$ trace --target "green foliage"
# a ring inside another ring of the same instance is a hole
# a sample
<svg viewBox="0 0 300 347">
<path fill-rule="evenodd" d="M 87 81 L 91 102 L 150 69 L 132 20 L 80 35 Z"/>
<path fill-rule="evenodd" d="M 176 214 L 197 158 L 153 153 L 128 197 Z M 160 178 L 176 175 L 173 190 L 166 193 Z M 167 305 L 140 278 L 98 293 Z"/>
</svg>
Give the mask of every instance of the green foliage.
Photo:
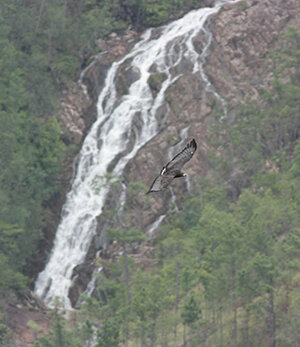
<svg viewBox="0 0 300 347">
<path fill-rule="evenodd" d="M 24 259 L 20 258 L 20 253 L 21 243 L 23 239 L 23 230 L 19 228 L 15 225 L 11 225 L 3 223 L 0 223 L 0 264 L 1 262 L 0 270 L 0 292 L 1 296 L 5 296 L 6 292 L 12 289 L 18 292 L 22 292 L 26 287 L 26 278 L 22 274 L 18 272 L 24 264 Z"/>
<path fill-rule="evenodd" d="M 133 196 L 138 194 L 140 192 L 146 192 L 147 190 L 147 188 L 143 183 L 139 182 L 130 182 L 127 192 L 129 193 L 127 194 L 133 195 Z"/>
<path fill-rule="evenodd" d="M 196 301 L 194 295 L 191 295 L 188 299 L 184 305 L 183 311 L 181 314 L 182 319 L 184 324 L 190 326 L 197 321 L 200 317 L 201 311 L 198 306 Z"/>
<path fill-rule="evenodd" d="M 108 267 L 98 284 L 101 295 L 99 312 L 102 316 L 103 340 L 108 330 L 112 339 L 115 335 L 116 341 L 107 341 L 108 345 L 124 340 L 135 346 L 163 346 L 184 344 L 188 346 L 208 345 L 242 345 L 264 345 L 275 343 L 279 346 L 291 346 L 297 344 L 298 333 L 297 329 L 299 302 L 297 291 L 299 284 L 300 201 L 299 194 L 299 143 L 296 138 L 299 131 L 299 118 L 297 112 L 299 108 L 299 81 L 296 77 L 297 68 L 292 56 L 297 53 L 295 41 L 298 37 L 293 30 L 285 37 L 295 43 L 285 45 L 286 51 L 278 51 L 275 58 L 277 73 L 274 80 L 272 93 L 262 92 L 261 99 L 255 103 L 248 101 L 238 108 L 235 119 L 226 119 L 217 123 L 212 131 L 217 149 L 213 163 L 214 170 L 213 181 L 199 179 L 199 189 L 186 199 L 180 212 L 170 218 L 158 239 L 154 241 L 157 265 L 147 270 L 138 270 L 133 263 L 127 262 L 129 276 L 124 276 L 124 267 L 117 263 Z M 133 229 L 123 230 L 108 230 L 110 236 L 124 245 L 139 240 L 139 234 Z M 137 196 L 143 187 L 134 183 L 130 186 L 132 196 Z M 288 69 L 290 78 L 283 81 L 280 76 L 282 68 Z M 235 189 L 234 199 L 228 200 L 229 190 Z M 130 300 L 125 299 L 130 287 Z"/>
<path fill-rule="evenodd" d="M 38 26 L 43 23 L 44 29 L 47 25 L 42 19 L 43 11 L 39 12 L 37 4 L 25 4 L 19 1 L 12 1 L 3 0 L 0 5 L 0 133 L 1 137 L 0 152 L 0 241 L 1 280 L 0 287 L 1 296 L 12 290 L 22 292 L 28 282 L 23 273 L 30 273 L 29 265 L 36 250 L 37 244 L 41 237 L 41 229 L 43 225 L 46 203 L 59 189 L 57 182 L 61 169 L 62 160 L 65 148 L 61 139 L 61 133 L 57 120 L 49 115 L 55 113 L 55 104 L 57 85 L 49 69 L 49 50 L 38 41 Z M 43 5 L 48 6 L 47 2 L 42 1 Z"/>
<path fill-rule="evenodd" d="M 91 187 L 93 190 L 95 194 L 100 194 L 100 191 L 104 188 L 111 187 L 115 187 L 119 186 L 120 182 L 121 182 L 121 178 L 114 173 L 110 173 L 101 176 L 97 174 L 91 183 Z"/>
<path fill-rule="evenodd" d="M 99 330 L 98 331 L 98 342 L 96 346 L 97 347 L 115 347 L 119 345 L 120 340 L 119 335 L 120 325 L 118 319 L 113 317 L 114 318 L 106 318 L 102 323 L 101 329 Z"/>
<path fill-rule="evenodd" d="M 295 177 L 295 178 L 300 176 L 300 142 L 299 140 L 296 144 L 294 152 L 295 156 L 295 159 L 291 168 L 290 172 L 293 177 Z"/>
<path fill-rule="evenodd" d="M 17 228 L 22 228 L 24 232 L 19 235 L 21 258 L 23 262 L 28 260 L 34 250 L 35 244 L 40 239 L 40 230 L 42 223 L 42 214 L 43 208 L 42 204 L 54 194 L 58 188 L 57 182 L 58 176 L 61 170 L 61 161 L 64 147 L 60 139 L 60 131 L 56 120 L 51 119 L 47 122 L 31 117 L 23 112 L 15 113 L 13 117 L 4 111 L 0 120 L 0 132 L 5 135 L 0 146 L 0 157 L 1 165 L 0 180 L 1 184 L 0 193 L 0 218 L 4 223 L 17 225 Z"/>
<path fill-rule="evenodd" d="M 247 9 L 247 5 L 246 1 L 239 1 L 237 5 L 239 10 L 241 11 L 245 11 Z"/>
<path fill-rule="evenodd" d="M 0 257 L 3 265 L 1 287 L 4 291 L 10 288 L 23 289 L 26 282 L 25 277 L 19 272 L 30 273 L 30 265 L 41 235 L 47 203 L 60 187 L 57 184 L 66 147 L 61 140 L 59 126 L 54 116 L 57 112 L 62 89 L 73 79 L 77 78 L 78 74 L 87 63 L 90 57 L 100 49 L 96 44 L 97 38 L 106 38 L 113 30 L 122 31 L 131 24 L 141 27 L 160 24 L 181 7 L 194 5 L 192 0 L 185 4 L 181 0 L 172 2 L 152 0 L 137 1 L 133 0 L 110 1 L 106 0 L 70 0 L 66 1 L 60 0 L 14 1 L 2 0 L 0 6 L 0 132 L 1 136 L 0 153 L 0 204 L 1 240 Z M 95 179 L 93 188 L 98 191 L 109 182 L 114 185 L 120 182 L 114 177 Z M 129 193 L 134 201 L 137 194 L 146 189 L 138 182 L 129 186 Z"/>
<path fill-rule="evenodd" d="M 299 57 L 300 47 L 299 32 L 292 27 L 282 36 L 285 40 L 283 47 L 269 54 L 272 60 L 275 77 L 272 83 L 272 92 L 261 91 L 261 98 L 257 102 L 249 101 L 240 106 L 239 112 L 235 119 L 228 118 L 218 123 L 212 132 L 217 147 L 221 145 L 225 151 L 221 157 L 219 152 L 212 163 L 231 183 L 237 191 L 249 184 L 250 176 L 255 183 L 257 176 L 265 170 L 275 173 L 285 165 L 290 166 L 286 155 L 290 152 L 298 137 L 300 127 L 299 106 L 300 81 L 299 76 Z M 238 177 L 237 172 L 241 172 Z"/>
<path fill-rule="evenodd" d="M 8 258 L 4 256 L 6 255 L 0 254 L 0 263 L 1 267 L 0 274 L 0 292 L 1 296 L 6 296 L 9 291 L 11 290 L 15 290 L 16 292 L 20 292 L 25 291 L 26 286 L 27 282 L 25 277 L 20 273 L 15 271 L 13 267 L 10 263 L 8 259 Z"/>
<path fill-rule="evenodd" d="M 126 243 L 137 242 L 145 240 L 145 238 L 139 229 L 131 228 L 126 230 L 122 229 L 108 229 L 107 231 L 109 235 L 110 235 L 112 239 L 120 241 L 122 243 Z"/>
<path fill-rule="evenodd" d="M 82 346 L 79 341 L 77 337 L 72 332 L 67 330 L 65 322 L 58 312 L 57 306 L 52 313 L 51 328 L 50 332 L 48 334 L 41 337 L 36 340 L 33 346 L 36 347 L 78 347 Z"/>
<path fill-rule="evenodd" d="M 300 56 L 299 51 L 300 53 L 300 34 L 296 27 L 290 26 L 288 30 L 282 33 L 283 46 L 274 51 L 269 52 L 269 56 L 272 60 L 273 64 L 273 69 L 277 70 L 277 72 L 280 76 L 284 77 L 288 74 L 292 80 L 296 81 L 299 76 Z M 290 74 L 291 70 L 286 70 L 291 68 L 296 70 Z"/>
<path fill-rule="evenodd" d="M 104 270 L 97 275 L 96 298 L 84 298 L 79 318 L 73 331 L 67 328 L 57 309 L 53 311 L 51 331 L 36 341 L 34 347 L 81 346 L 93 343 L 93 338 L 97 336 L 96 346 L 116 346 L 129 341 L 131 346 L 166 346 L 183 344 L 183 325 L 191 327 L 191 338 L 185 341 L 187 346 L 195 345 L 195 330 L 200 337 L 197 341 L 208 346 L 231 345 L 234 339 L 238 345 L 267 345 L 276 341 L 278 346 L 294 346 L 299 342 L 299 293 L 300 206 L 299 187 L 300 159 L 299 129 L 300 61 L 300 33 L 292 27 L 283 37 L 284 45 L 269 56 L 274 73 L 272 92 L 262 91 L 258 102 L 248 101 L 235 110 L 235 117 L 217 121 L 211 134 L 217 149 L 211 162 L 214 171 L 212 181 L 199 180 L 199 190 L 185 200 L 181 213 L 171 216 L 160 238 L 156 240 L 152 266 L 147 270 L 147 262 L 136 265 L 128 251 L 133 244 L 145 240 L 140 230 L 131 227 L 108 230 L 109 236 L 121 244 L 122 254 L 109 264 L 103 264 Z M 28 280 L 24 275 L 36 251 L 36 245 L 40 239 L 47 202 L 59 188 L 57 184 L 65 147 L 61 141 L 58 123 L 51 115 L 55 114 L 59 91 L 85 65 L 88 58 L 96 49 L 95 38 L 107 36 L 112 30 L 120 30 L 131 23 L 139 27 L 161 24 L 185 6 L 193 6 L 198 2 L 192 1 L 123 0 L 113 1 L 82 0 L 16 1 L 2 0 L 0 7 L 0 188 L 0 294 L 2 298 L 11 291 L 22 293 L 26 287 Z M 127 192 L 134 203 L 146 188 L 139 182 L 131 182 Z M 119 184 L 119 179 L 112 174 L 108 177 L 96 177 L 92 187 L 98 192 L 107 182 Z M 7 345 L 10 333 L 4 318 L 0 316 L 0 342 Z M 31 325 L 38 335 L 38 327 Z"/>
<path fill-rule="evenodd" d="M 5 322 L 1 314 L 0 319 L 0 344 L 3 346 L 8 346 L 6 347 L 12 346 L 11 341 L 11 332 L 9 328 Z"/>
</svg>

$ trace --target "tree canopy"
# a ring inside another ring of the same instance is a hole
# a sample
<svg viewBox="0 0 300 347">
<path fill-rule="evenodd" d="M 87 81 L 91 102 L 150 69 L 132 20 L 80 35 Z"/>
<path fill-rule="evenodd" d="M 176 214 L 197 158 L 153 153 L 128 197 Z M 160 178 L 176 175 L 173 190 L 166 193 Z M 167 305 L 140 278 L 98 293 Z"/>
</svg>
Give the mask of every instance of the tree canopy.
<svg viewBox="0 0 300 347">
<path fill-rule="evenodd" d="M 224 147 L 223 155 L 212 158 L 211 165 L 214 175 L 206 179 L 198 179 L 201 192 L 196 190 L 187 197 L 182 209 L 169 217 L 157 239 L 153 241 L 155 265 L 143 268 L 135 262 L 128 246 L 133 242 L 141 242 L 140 233 L 136 230 L 108 230 L 112 238 L 123 245 L 123 253 L 114 262 L 104 265 L 105 271 L 98 274 L 97 293 L 94 298 L 86 298 L 82 302 L 78 326 L 73 332 L 73 339 L 83 335 L 77 331 L 90 331 L 87 340 L 91 341 L 94 332 L 96 346 L 171 346 L 175 345 L 196 346 L 250 346 L 254 345 L 293 346 L 299 342 L 299 304 L 300 214 L 299 177 L 300 171 L 299 114 L 299 65 L 297 61 L 299 54 L 299 33 L 292 27 L 284 36 L 284 46 L 269 55 L 274 67 L 274 78 L 271 92 L 262 91 L 259 100 L 250 101 L 235 108 L 234 118 L 229 116 L 220 123 L 216 114 L 216 120 L 211 129 L 211 146 L 218 146 L 221 142 Z M 229 180 L 237 167 L 242 170 L 245 181 Z"/>
</svg>

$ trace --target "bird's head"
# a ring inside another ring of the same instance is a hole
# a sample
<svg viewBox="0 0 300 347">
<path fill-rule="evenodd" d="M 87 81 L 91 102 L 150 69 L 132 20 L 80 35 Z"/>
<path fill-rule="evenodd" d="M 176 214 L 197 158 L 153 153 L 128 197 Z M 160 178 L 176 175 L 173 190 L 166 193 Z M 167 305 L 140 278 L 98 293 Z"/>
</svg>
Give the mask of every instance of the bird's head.
<svg viewBox="0 0 300 347">
<path fill-rule="evenodd" d="M 183 172 L 178 172 L 174 177 L 174 178 L 183 177 L 187 176 L 187 174 Z"/>
</svg>

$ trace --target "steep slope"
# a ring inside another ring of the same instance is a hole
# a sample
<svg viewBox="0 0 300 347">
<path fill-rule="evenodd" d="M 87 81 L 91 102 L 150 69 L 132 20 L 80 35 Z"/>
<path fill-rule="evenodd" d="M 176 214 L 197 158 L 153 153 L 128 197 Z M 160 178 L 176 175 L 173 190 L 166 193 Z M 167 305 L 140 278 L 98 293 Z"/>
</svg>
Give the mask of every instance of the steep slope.
<svg viewBox="0 0 300 347">
<path fill-rule="evenodd" d="M 55 237 L 54 246 L 45 269 L 40 273 L 36 282 L 35 291 L 40 297 L 53 304 L 57 295 L 69 307 L 68 291 L 72 281 L 72 270 L 84 260 L 92 238 L 97 234 L 96 229 L 100 225 L 101 231 L 97 247 L 99 252 L 106 248 L 108 241 L 103 223 L 97 223 L 98 216 L 111 214 L 104 204 L 110 200 L 109 194 L 114 193 L 113 208 L 122 210 L 126 196 L 126 184 L 123 180 L 125 167 L 141 147 L 151 140 L 163 128 L 168 115 L 165 100 L 165 92 L 182 74 L 182 66 L 187 66 L 190 71 L 203 75 L 203 81 L 207 80 L 203 72 L 203 64 L 211 39 L 211 35 L 204 26 L 209 17 L 218 12 L 222 5 L 218 3 L 213 7 L 193 11 L 161 28 L 147 30 L 131 51 L 118 62 L 114 62 L 108 72 L 97 103 L 97 119 L 85 139 L 76 161 L 72 187 L 67 196 L 62 213 L 62 217 Z M 203 31 L 205 43 L 201 54 L 197 53 L 192 41 L 199 31 Z M 156 85 L 153 93 L 153 83 L 159 77 L 161 86 Z M 113 218 L 122 219 L 121 213 L 114 213 Z"/>
<path fill-rule="evenodd" d="M 299 27 L 299 5 L 296 0 L 280 1 L 262 1 L 249 0 L 225 5 L 218 15 L 212 17 L 208 26 L 213 34 L 203 74 L 196 73 L 186 61 L 178 66 L 181 75 L 166 92 L 166 100 L 161 112 L 162 121 L 167 112 L 167 119 L 161 122 L 160 132 L 150 141 L 138 151 L 137 155 L 126 166 L 122 180 L 127 188 L 126 207 L 123 218 L 127 220 L 126 228 L 133 226 L 141 229 L 146 234 L 155 231 L 153 227 L 158 225 L 171 209 L 180 207 L 182 196 L 195 186 L 197 176 L 205 176 L 208 166 L 207 161 L 208 149 L 206 129 L 211 120 L 211 116 L 216 110 L 220 95 L 228 101 L 228 113 L 239 102 L 243 101 L 246 96 L 255 97 L 260 88 L 267 86 L 272 76 L 267 70 L 266 53 L 280 44 L 280 33 L 292 24 Z M 188 181 L 179 180 L 173 184 L 173 191 L 154 195 L 146 199 L 141 184 L 149 186 L 153 177 L 158 173 L 159 169 L 188 139 L 196 137 L 199 147 L 197 153 L 186 168 L 189 174 Z M 90 280 L 97 251 L 102 251 L 102 256 L 111 257 L 113 252 L 109 247 L 103 251 L 101 238 L 106 227 L 124 227 L 124 222 L 120 222 L 119 218 L 111 219 L 109 214 L 101 216 L 98 222 L 97 235 L 91 244 L 84 264 L 79 265 L 73 273 L 74 282 L 70 294 L 71 301 L 74 306 L 80 294 L 86 287 Z M 121 57 L 126 51 L 126 45 L 112 39 L 115 48 L 110 51 L 110 57 L 106 54 L 100 55 L 95 62 L 86 71 L 81 79 L 87 88 L 90 99 L 80 113 L 84 113 L 91 107 L 90 100 L 95 100 L 103 84 L 103 78 L 112 58 Z M 108 211 L 118 208 L 115 204 L 115 199 L 120 193 L 120 188 L 116 187 L 110 191 L 104 210 Z M 209 37 L 202 32 L 194 40 L 195 49 L 201 54 Z M 149 83 L 154 96 L 165 77 L 158 73 Z M 124 74 L 118 82 L 118 92 L 123 93 L 128 79 L 135 78 L 124 69 Z M 83 130 L 81 136 L 85 133 L 81 114 L 74 126 Z M 132 45 L 135 36 L 129 36 L 124 39 Z M 211 84 L 207 84 L 202 78 L 206 75 Z M 65 128 L 72 129 L 72 121 Z M 135 182 L 135 189 L 129 190 L 132 186 Z M 80 142 L 81 138 L 76 137 L 76 142 Z M 92 110 L 88 117 L 93 118 Z M 95 110 L 95 105 L 90 109 Z"/>
<path fill-rule="evenodd" d="M 256 1 L 242 1 L 236 4 L 228 4 L 224 6 L 218 15 L 213 17 L 210 24 L 213 34 L 213 39 L 205 66 L 205 72 L 214 88 L 228 103 L 228 110 L 229 114 L 232 108 L 249 96 L 255 98 L 258 94 L 259 90 L 268 86 L 272 76 L 268 69 L 267 53 L 279 45 L 280 41 L 280 34 L 291 25 L 300 26 L 299 17 L 299 4 L 293 0 L 284 2 L 278 1 Z M 198 153 L 187 166 L 190 176 L 195 178 L 199 175 L 205 175 L 207 167 L 207 155 L 208 145 L 206 141 L 206 127 L 210 120 L 210 116 L 216 110 L 212 107 L 217 100 L 212 91 L 207 91 L 200 75 L 185 70 L 183 76 L 177 80 L 167 93 L 170 110 L 166 125 L 158 135 L 140 151 L 134 161 L 129 164 L 126 171 L 128 182 L 141 181 L 147 185 L 151 182 L 151 174 L 167 160 L 163 155 L 169 148 L 180 140 L 180 131 L 189 125 L 188 138 L 195 137 L 199 145 Z M 168 204 L 155 195 L 151 212 L 134 210 L 133 215 L 139 215 L 144 212 L 143 223 L 140 227 L 145 230 L 157 217 L 157 211 L 167 212 Z M 174 190 L 178 198 L 186 185 L 179 181 L 174 184 Z M 194 44 L 201 48 L 201 35 Z M 192 178 L 191 184 L 197 184 Z M 152 215 L 148 219 L 147 215 Z"/>
</svg>

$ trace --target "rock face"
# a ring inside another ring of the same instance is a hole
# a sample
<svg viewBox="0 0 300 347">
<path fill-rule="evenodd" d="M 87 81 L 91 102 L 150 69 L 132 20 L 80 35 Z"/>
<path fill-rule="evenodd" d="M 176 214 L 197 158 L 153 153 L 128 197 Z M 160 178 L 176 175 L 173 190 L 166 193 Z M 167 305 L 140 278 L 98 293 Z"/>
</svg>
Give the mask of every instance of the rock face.
<svg viewBox="0 0 300 347">
<path fill-rule="evenodd" d="M 225 99 L 229 101 L 229 110 L 239 102 L 243 102 L 245 96 L 257 97 L 259 89 L 267 87 L 272 77 L 268 69 L 267 53 L 280 45 L 280 34 L 292 24 L 300 28 L 299 11 L 299 2 L 295 0 L 279 1 L 267 0 L 263 1 L 250 0 L 224 6 L 217 16 L 212 17 L 209 25 L 213 34 L 213 38 L 209 54 L 206 61 L 205 72 L 217 92 Z M 186 166 L 186 170 L 191 178 L 199 176 L 205 176 L 208 168 L 207 159 L 208 146 L 207 139 L 207 129 L 213 109 L 215 98 L 213 94 L 206 91 L 201 76 L 186 72 L 171 87 L 166 93 L 168 104 L 170 111 L 163 129 L 154 139 L 147 144 L 127 166 L 125 174 L 127 182 L 141 181 L 148 187 L 155 175 L 167 159 L 164 155 L 170 147 L 181 141 L 180 131 L 189 126 L 188 139 L 195 137 L 198 143 L 198 149 L 196 154 Z M 151 197 L 151 209 L 138 208 L 138 204 L 142 204 L 143 198 L 136 196 L 136 205 L 129 214 L 137 217 L 136 225 L 146 232 L 150 225 L 158 218 L 158 214 L 168 213 L 171 197 L 167 194 L 163 197 L 156 195 Z M 172 184 L 179 205 L 183 187 L 186 195 L 187 185 L 179 179 Z M 201 50 L 201 33 L 194 43 Z M 192 178 L 191 180 L 192 187 L 196 183 Z"/>
<path fill-rule="evenodd" d="M 50 324 L 50 318 L 47 314 L 45 305 L 41 302 L 42 301 L 33 294 L 35 293 L 28 292 L 25 298 L 23 298 L 23 304 L 17 303 L 17 300 L 11 298 L 10 302 L 8 302 L 5 309 L 5 313 L 7 316 L 7 320 L 6 322 L 10 328 L 12 333 L 12 337 L 14 340 L 13 346 L 20 347 L 28 347 L 32 346 L 36 339 L 41 334 L 47 334 Z"/>
<path fill-rule="evenodd" d="M 245 1 L 241 1 L 236 4 L 226 5 L 218 16 L 214 17 L 211 23 L 215 39 L 212 44 L 211 53 L 208 60 L 209 62 L 206 67 L 206 71 L 210 79 L 218 92 L 225 98 L 230 101 L 232 107 L 246 96 L 256 97 L 258 89 L 267 86 L 273 76 L 267 71 L 268 63 L 266 58 L 269 51 L 272 50 L 279 45 L 281 33 L 287 29 L 290 25 L 300 27 L 299 12 L 299 1 L 295 0 L 289 0 L 285 1 L 277 0 L 266 0 L 262 1 L 254 0 L 249 0 Z"/>
<path fill-rule="evenodd" d="M 237 3 L 225 5 L 217 15 L 210 19 L 209 28 L 214 33 L 209 55 L 206 61 L 205 72 L 217 92 L 229 102 L 229 111 L 247 96 L 255 98 L 262 87 L 268 87 L 272 76 L 267 69 L 268 64 L 267 53 L 280 44 L 280 34 L 292 24 L 300 28 L 299 0 L 244 0 Z M 207 158 L 208 153 L 207 126 L 210 122 L 214 104 L 216 99 L 213 93 L 207 91 L 200 75 L 189 72 L 183 64 L 180 68 L 183 74 L 166 92 L 166 103 L 157 116 L 163 118 L 168 108 L 168 118 L 161 123 L 161 131 L 137 153 L 136 157 L 130 161 L 125 170 L 123 180 L 128 189 L 133 182 L 140 182 L 149 187 L 152 180 L 169 158 L 165 155 L 169 148 L 177 150 L 176 146 L 194 137 L 198 144 L 198 150 L 192 160 L 185 166 L 190 178 L 187 182 L 180 178 L 172 184 L 177 206 L 180 207 L 183 195 L 196 184 L 196 176 L 205 176 L 208 169 Z M 101 47 L 108 50 L 98 55 L 82 76 L 80 85 L 76 85 L 64 99 L 61 120 L 65 127 L 65 136 L 69 142 L 79 144 L 95 116 L 97 98 L 103 84 L 106 73 L 113 60 L 120 59 L 136 40 L 138 35 L 128 32 L 123 38 L 115 37 L 108 42 L 98 41 Z M 170 192 L 145 198 L 144 191 L 138 190 L 133 194 L 128 191 L 126 205 L 126 220 L 130 220 L 124 227 L 134 226 L 141 229 L 146 235 L 155 221 L 162 215 L 167 215 L 174 207 L 172 203 L 173 196 Z M 74 273 L 74 284 L 70 292 L 71 303 L 75 305 L 79 295 L 84 289 L 90 279 L 96 255 L 102 250 L 106 255 L 110 253 L 110 245 L 104 250 L 99 239 L 104 238 L 103 231 L 105 226 L 120 226 L 120 221 L 101 216 L 98 224 L 98 233 L 91 245 L 85 263 L 77 267 Z M 123 94 L 126 90 L 127 81 L 136 79 L 136 72 L 126 70 L 117 82 L 117 91 Z M 149 82 L 153 94 L 164 77 L 158 75 Z M 114 197 L 119 194 L 118 189 L 114 187 L 107 202 L 109 208 L 114 206 Z M 200 33 L 194 44 L 197 49 L 202 47 L 202 38 Z"/>
<path fill-rule="evenodd" d="M 136 32 L 127 32 L 122 36 L 117 36 L 113 35 L 109 41 L 98 40 L 97 43 L 102 52 L 95 56 L 92 63 L 83 71 L 77 83 L 72 83 L 68 89 L 64 91 L 61 103 L 61 110 L 59 115 L 59 119 L 62 127 L 63 137 L 66 143 L 80 145 L 82 142 L 87 131 L 95 120 L 97 112 L 96 107 L 98 96 L 103 86 L 107 71 L 113 62 L 119 59 L 130 49 L 137 38 Z"/>
<path fill-rule="evenodd" d="M 73 83 L 69 89 L 63 93 L 63 97 L 61 103 L 61 109 L 59 117 L 63 133 L 63 138 L 67 144 L 73 144 L 80 145 L 84 136 L 86 130 L 91 124 L 94 119 L 89 119 L 92 117 L 84 117 L 85 114 L 89 114 L 89 110 L 93 104 L 93 100 L 92 99 L 87 92 L 87 89 L 85 85 L 80 83 Z"/>
</svg>

